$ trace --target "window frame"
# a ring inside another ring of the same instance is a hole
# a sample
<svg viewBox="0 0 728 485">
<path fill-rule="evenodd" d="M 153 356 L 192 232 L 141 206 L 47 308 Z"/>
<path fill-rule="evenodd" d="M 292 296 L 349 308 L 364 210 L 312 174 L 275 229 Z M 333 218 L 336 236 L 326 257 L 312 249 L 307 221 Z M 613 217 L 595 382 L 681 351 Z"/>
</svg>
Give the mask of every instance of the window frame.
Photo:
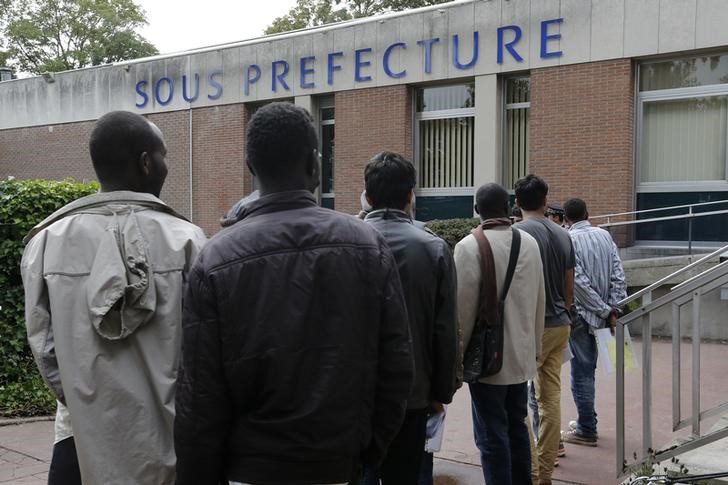
<svg viewBox="0 0 728 485">
<path fill-rule="evenodd" d="M 666 61 L 663 59 L 640 63 L 635 81 L 636 98 L 635 135 L 635 146 L 634 150 L 635 162 L 635 179 L 636 193 L 689 192 L 711 192 L 728 191 L 728 149 L 726 149 L 725 160 L 725 180 L 702 180 L 679 182 L 674 181 L 666 182 L 642 182 L 642 156 L 644 103 L 721 96 L 728 96 L 728 84 L 716 84 L 691 87 L 685 87 L 645 91 L 639 91 L 642 66 Z M 728 140 L 728 119 L 727 121 L 726 138 Z"/>
<path fill-rule="evenodd" d="M 501 184 L 511 195 L 515 193 L 512 185 L 506 183 L 506 178 L 508 171 L 506 154 L 507 144 L 507 114 L 508 110 L 529 109 L 529 120 L 527 130 L 527 139 L 530 144 L 530 83 L 531 77 L 530 72 L 522 72 L 517 74 L 507 76 L 502 78 L 501 101 L 501 120 L 500 161 L 500 180 Z M 529 102 L 507 103 L 508 93 L 508 81 L 521 78 L 529 78 Z M 529 174 L 529 168 L 527 163 L 526 168 L 526 174 Z M 528 145 L 525 150 L 528 152 Z M 530 156 L 528 161 L 530 162 Z"/>
<path fill-rule="evenodd" d="M 319 132 L 319 143 L 321 147 L 321 153 L 323 150 L 323 133 L 322 126 L 335 126 L 335 119 L 336 115 L 335 106 L 335 101 L 333 97 L 327 97 L 322 100 L 318 106 Z M 335 155 L 334 158 L 331 169 L 334 180 L 334 191 L 325 193 L 321 190 L 321 199 L 335 199 Z M 334 109 L 334 119 L 323 119 L 322 112 L 326 109 Z M 323 161 L 322 159 L 320 187 L 323 188 Z"/>
<path fill-rule="evenodd" d="M 422 168 L 422 163 L 420 149 L 420 129 L 421 121 L 444 119 L 448 119 L 465 118 L 469 117 L 473 118 L 473 128 L 475 124 L 477 93 L 473 108 L 459 108 L 442 110 L 424 111 L 417 111 L 417 100 L 418 90 L 433 87 L 440 87 L 445 85 L 439 84 L 434 85 L 416 86 L 412 91 L 413 129 L 414 157 L 418 181 Z M 472 195 L 474 189 L 474 185 L 459 187 L 432 187 L 422 188 L 418 183 L 415 189 L 416 196 L 433 196 L 431 197 Z M 466 81 L 446 84 L 453 86 L 458 86 L 475 85 L 474 81 Z M 472 157 L 473 161 L 472 176 L 475 181 L 475 147 L 474 145 Z M 475 140 L 476 134 L 474 127 L 473 130 L 473 140 Z"/>
</svg>

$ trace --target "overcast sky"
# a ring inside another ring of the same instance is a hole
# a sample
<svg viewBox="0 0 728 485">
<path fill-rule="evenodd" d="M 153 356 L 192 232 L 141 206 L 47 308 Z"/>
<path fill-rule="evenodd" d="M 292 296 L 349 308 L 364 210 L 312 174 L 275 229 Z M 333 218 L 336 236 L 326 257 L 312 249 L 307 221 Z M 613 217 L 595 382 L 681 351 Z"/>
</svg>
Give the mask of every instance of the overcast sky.
<svg viewBox="0 0 728 485">
<path fill-rule="evenodd" d="M 297 2 L 293 0 L 209 0 L 205 1 L 195 0 L 136 0 L 146 12 L 149 24 L 140 33 L 158 48 L 161 53 L 168 53 L 257 37 L 263 35 L 263 30 L 277 17 L 285 14 Z"/>
</svg>

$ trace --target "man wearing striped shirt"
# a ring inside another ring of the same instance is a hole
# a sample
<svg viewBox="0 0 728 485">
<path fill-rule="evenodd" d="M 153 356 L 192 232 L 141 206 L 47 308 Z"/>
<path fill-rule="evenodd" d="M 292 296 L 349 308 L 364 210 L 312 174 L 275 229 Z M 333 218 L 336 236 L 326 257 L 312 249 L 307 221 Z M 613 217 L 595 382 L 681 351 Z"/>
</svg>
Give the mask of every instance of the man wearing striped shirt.
<svg viewBox="0 0 728 485">
<path fill-rule="evenodd" d="M 608 232 L 589 223 L 586 202 L 577 198 L 571 198 L 564 205 L 565 214 L 574 248 L 576 262 L 574 270 L 574 298 L 578 316 L 570 335 L 569 344 L 573 357 L 571 361 L 571 388 L 578 415 L 575 427 L 570 424 L 570 429 L 563 436 L 564 441 L 572 443 L 593 446 L 597 446 L 597 416 L 595 410 L 595 372 L 598 353 L 594 333 L 595 329 L 604 328 L 607 323 L 613 330 L 619 314 L 618 302 L 626 297 L 625 276 L 617 248 Z"/>
</svg>

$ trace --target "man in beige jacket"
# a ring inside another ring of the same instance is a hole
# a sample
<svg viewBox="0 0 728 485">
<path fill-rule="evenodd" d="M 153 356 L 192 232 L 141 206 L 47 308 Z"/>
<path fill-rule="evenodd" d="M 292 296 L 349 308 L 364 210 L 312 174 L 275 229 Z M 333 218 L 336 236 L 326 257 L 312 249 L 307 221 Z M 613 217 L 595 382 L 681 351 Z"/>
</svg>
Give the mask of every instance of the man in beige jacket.
<svg viewBox="0 0 728 485">
<path fill-rule="evenodd" d="M 29 233 L 21 267 L 25 291 L 26 323 L 29 342 L 43 379 L 59 400 L 56 424 L 56 440 L 49 478 L 49 484 L 145 484 L 154 485 L 173 484 L 175 477 L 175 456 L 173 444 L 174 397 L 180 351 L 182 291 L 187 272 L 205 239 L 201 230 L 177 214 L 158 197 L 167 173 L 165 144 L 159 129 L 141 116 L 127 112 L 112 112 L 99 119 L 91 135 L 90 154 L 102 191 L 70 203 L 47 218 Z M 74 467 L 76 451 L 81 471 Z"/>
<path fill-rule="evenodd" d="M 485 482 L 489 485 L 505 485 L 530 483 L 531 459 L 529 438 L 525 420 L 527 413 L 527 382 L 536 373 L 536 359 L 540 352 L 544 323 L 545 294 L 541 260 L 538 245 L 533 237 L 520 231 L 521 243 L 514 275 L 504 305 L 504 330 L 503 365 L 499 372 L 469 385 L 472 400 L 473 426 L 476 444 L 480 450 Z M 508 217 L 508 193 L 498 184 L 488 184 L 481 187 L 476 194 L 476 209 L 487 228 L 484 233 L 492 249 L 495 270 L 497 290 L 499 297 L 505 281 L 513 234 Z M 464 348 L 468 347 L 476 321 L 480 303 L 481 271 L 479 246 L 472 233 L 456 245 L 454 256 L 457 273 L 458 303 L 458 317 Z"/>
</svg>

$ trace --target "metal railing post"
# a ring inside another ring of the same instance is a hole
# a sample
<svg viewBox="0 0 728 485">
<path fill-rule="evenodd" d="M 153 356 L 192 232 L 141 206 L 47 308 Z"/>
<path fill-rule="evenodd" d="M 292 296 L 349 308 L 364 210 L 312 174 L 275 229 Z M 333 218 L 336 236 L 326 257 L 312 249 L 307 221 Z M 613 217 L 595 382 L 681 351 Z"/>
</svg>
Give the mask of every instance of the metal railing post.
<svg viewBox="0 0 728 485">
<path fill-rule="evenodd" d="M 651 340 L 652 328 L 652 312 L 648 312 L 642 318 L 642 340 L 643 372 L 642 381 L 643 387 L 642 391 L 643 407 L 643 456 L 647 457 L 652 449 L 651 415 L 652 407 L 652 374 L 651 370 L 652 358 L 652 344 Z M 642 303 L 646 305 L 652 302 L 652 292 L 650 291 L 643 296 Z"/>
<path fill-rule="evenodd" d="M 693 212 L 693 208 L 691 205 L 689 208 L 689 213 L 690 217 L 688 219 L 688 242 L 689 256 L 692 256 L 692 240 L 693 218 L 692 216 Z"/>
<path fill-rule="evenodd" d="M 700 433 L 700 363 L 700 315 L 701 293 L 700 289 L 693 291 L 692 326 L 692 415 L 692 429 L 693 435 L 698 436 Z"/>
<path fill-rule="evenodd" d="M 680 361 L 681 357 L 681 306 L 674 302 L 672 304 L 672 386 L 673 400 L 672 404 L 673 426 L 673 431 L 675 431 L 679 425 L 681 420 L 681 365 Z"/>
<path fill-rule="evenodd" d="M 616 467 L 618 477 L 624 473 L 626 463 L 625 448 L 625 381 L 624 358 L 624 325 L 618 322 L 616 326 L 616 403 L 617 407 L 616 414 L 616 423 L 617 439 L 616 443 L 617 459 Z"/>
</svg>

